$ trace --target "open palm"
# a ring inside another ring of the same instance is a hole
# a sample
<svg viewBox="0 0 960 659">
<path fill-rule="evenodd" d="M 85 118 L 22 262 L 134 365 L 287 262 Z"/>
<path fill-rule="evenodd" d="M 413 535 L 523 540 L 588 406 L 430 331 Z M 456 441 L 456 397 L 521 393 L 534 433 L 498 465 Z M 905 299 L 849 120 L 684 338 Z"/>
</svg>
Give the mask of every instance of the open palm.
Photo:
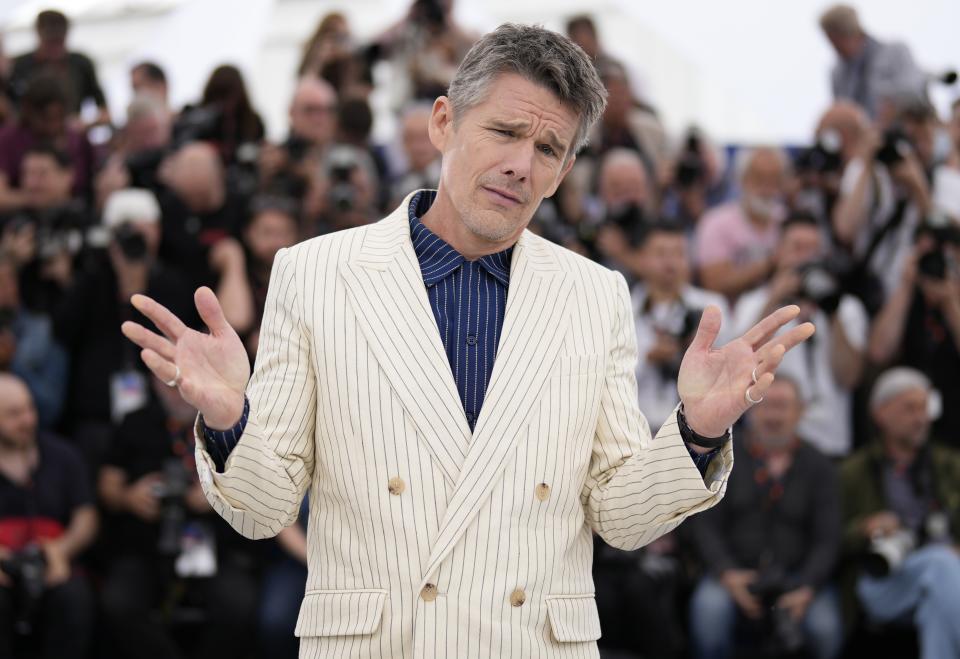
<svg viewBox="0 0 960 659">
<path fill-rule="evenodd" d="M 152 321 L 163 334 L 159 335 L 134 322 L 125 322 L 121 328 L 125 336 L 142 348 L 141 357 L 150 370 L 162 380 L 169 383 L 174 382 L 184 400 L 202 413 L 208 426 L 212 428 L 229 428 L 242 415 L 245 386 L 251 373 L 246 352 L 237 334 L 226 321 L 216 297 L 208 287 L 197 289 L 195 296 L 196 309 L 211 333 L 207 334 L 186 327 L 181 320 L 160 304 L 148 297 L 140 295 L 132 297 L 133 305 Z"/>
<path fill-rule="evenodd" d="M 678 392 L 684 407 L 684 414 L 691 428 L 699 434 L 709 437 L 720 437 L 751 405 L 745 394 L 749 387 L 752 400 L 759 400 L 773 381 L 775 372 L 786 352 L 814 334 L 812 323 L 804 323 L 779 336 L 777 332 L 799 314 L 799 308 L 795 306 L 783 307 L 760 321 L 742 336 L 719 348 L 712 346 L 720 330 L 721 314 L 717 307 L 711 306 L 704 311 L 697 333 L 682 360 L 678 378 Z"/>
</svg>

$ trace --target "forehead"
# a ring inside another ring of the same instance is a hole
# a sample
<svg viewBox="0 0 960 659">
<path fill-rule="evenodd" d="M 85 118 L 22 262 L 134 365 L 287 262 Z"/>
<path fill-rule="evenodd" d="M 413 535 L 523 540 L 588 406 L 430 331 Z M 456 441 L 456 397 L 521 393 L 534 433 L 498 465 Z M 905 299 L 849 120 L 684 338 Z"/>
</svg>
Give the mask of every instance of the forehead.
<svg viewBox="0 0 960 659">
<path fill-rule="evenodd" d="M 467 114 L 475 113 L 478 119 L 499 119 L 526 123 L 528 130 L 542 131 L 551 130 L 569 144 L 577 128 L 579 117 L 571 104 L 562 102 L 557 95 L 545 87 L 514 73 L 505 73 L 496 77 L 486 90 L 486 100 L 470 109 Z"/>
<path fill-rule="evenodd" d="M 782 237 L 784 241 L 796 242 L 803 241 L 819 241 L 821 238 L 820 230 L 816 227 L 806 224 L 795 224 L 786 228 Z"/>
</svg>

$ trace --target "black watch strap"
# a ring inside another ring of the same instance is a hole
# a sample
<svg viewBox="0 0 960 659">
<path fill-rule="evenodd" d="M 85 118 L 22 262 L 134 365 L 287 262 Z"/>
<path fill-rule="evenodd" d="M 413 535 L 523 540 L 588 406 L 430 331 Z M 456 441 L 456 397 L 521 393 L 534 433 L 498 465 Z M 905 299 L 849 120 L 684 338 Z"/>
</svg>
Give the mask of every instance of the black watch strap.
<svg viewBox="0 0 960 659">
<path fill-rule="evenodd" d="M 678 425 L 682 437 L 685 442 L 704 448 L 713 449 L 719 448 L 729 440 L 731 436 L 729 429 L 721 436 L 717 437 L 706 437 L 698 434 L 690 428 L 685 418 L 682 403 L 677 412 Z"/>
</svg>

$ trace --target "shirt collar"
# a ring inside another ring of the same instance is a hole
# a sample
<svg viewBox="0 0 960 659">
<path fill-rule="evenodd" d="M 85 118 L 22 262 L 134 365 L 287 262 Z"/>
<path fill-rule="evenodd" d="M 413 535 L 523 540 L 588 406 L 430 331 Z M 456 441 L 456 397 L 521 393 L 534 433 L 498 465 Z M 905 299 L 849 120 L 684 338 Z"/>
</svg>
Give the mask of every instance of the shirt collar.
<svg viewBox="0 0 960 659">
<path fill-rule="evenodd" d="M 451 246 L 433 233 L 419 220 L 429 209 L 436 197 L 437 192 L 432 190 L 422 190 L 413 195 L 408 208 L 412 243 L 419 262 L 424 283 L 429 287 L 441 281 L 463 265 L 466 259 Z M 478 262 L 487 272 L 505 286 L 509 286 L 509 272 L 513 245 L 500 252 L 481 257 Z"/>
</svg>

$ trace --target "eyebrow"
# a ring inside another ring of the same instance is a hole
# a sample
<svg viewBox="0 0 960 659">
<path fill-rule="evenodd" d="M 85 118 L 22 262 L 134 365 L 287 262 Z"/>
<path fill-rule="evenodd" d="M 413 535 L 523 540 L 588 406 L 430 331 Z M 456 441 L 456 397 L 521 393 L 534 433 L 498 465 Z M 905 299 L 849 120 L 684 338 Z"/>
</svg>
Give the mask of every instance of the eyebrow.
<svg viewBox="0 0 960 659">
<path fill-rule="evenodd" d="M 515 130 L 524 130 L 529 128 L 529 124 L 522 120 L 493 119 L 489 122 L 499 128 Z M 551 146 L 562 156 L 566 156 L 567 147 L 553 129 L 545 129 L 544 135 Z"/>
</svg>

